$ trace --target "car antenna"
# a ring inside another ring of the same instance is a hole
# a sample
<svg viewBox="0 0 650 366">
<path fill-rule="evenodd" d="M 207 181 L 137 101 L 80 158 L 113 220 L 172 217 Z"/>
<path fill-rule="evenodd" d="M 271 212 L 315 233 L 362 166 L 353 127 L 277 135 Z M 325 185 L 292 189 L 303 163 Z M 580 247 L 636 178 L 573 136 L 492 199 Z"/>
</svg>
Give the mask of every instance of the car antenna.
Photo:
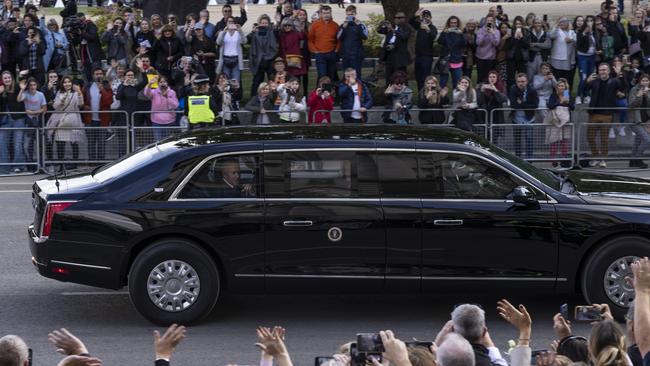
<svg viewBox="0 0 650 366">
<path fill-rule="evenodd" d="M 56 169 L 55 169 L 54 173 L 55 185 L 57 189 L 57 193 L 61 192 L 60 191 L 60 185 L 57 174 Z"/>
</svg>

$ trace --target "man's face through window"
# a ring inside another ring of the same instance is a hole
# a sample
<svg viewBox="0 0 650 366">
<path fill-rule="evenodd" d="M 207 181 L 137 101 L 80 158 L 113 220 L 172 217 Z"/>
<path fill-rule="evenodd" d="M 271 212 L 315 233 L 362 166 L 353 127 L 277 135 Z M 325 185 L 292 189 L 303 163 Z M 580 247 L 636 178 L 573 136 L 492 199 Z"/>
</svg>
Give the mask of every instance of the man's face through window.
<svg viewBox="0 0 650 366">
<path fill-rule="evenodd" d="M 222 171 L 222 175 L 224 180 L 229 184 L 233 186 L 238 186 L 240 179 L 240 168 L 238 163 L 233 162 L 229 162 L 224 165 Z"/>
</svg>

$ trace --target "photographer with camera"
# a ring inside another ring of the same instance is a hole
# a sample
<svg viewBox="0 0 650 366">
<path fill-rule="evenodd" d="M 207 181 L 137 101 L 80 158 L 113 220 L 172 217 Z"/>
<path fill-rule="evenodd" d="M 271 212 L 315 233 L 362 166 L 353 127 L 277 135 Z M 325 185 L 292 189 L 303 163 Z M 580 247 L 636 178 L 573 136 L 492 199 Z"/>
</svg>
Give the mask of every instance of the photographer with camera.
<svg viewBox="0 0 650 366">
<path fill-rule="evenodd" d="M 272 64 L 277 54 L 279 47 L 277 32 L 275 28 L 272 24 L 268 15 L 264 14 L 258 18 L 258 24 L 254 26 L 251 32 L 247 36 L 247 41 L 250 45 L 249 67 L 253 77 L 251 88 L 251 96 L 256 95 L 259 84 L 263 81 L 265 76 L 270 79 L 273 68 Z"/>
<path fill-rule="evenodd" d="M 238 114 L 229 112 L 239 110 L 239 102 L 241 101 L 243 92 L 238 80 L 234 79 L 229 79 L 227 74 L 222 73 L 218 75 L 217 80 L 212 90 L 212 94 L 215 100 L 219 110 L 219 118 L 221 121 L 222 125 L 239 125 L 239 118 Z"/>
<path fill-rule="evenodd" d="M 424 86 L 424 81 L 427 76 L 431 74 L 431 70 L 433 63 L 433 59 L 434 51 L 433 47 L 437 36 L 437 28 L 433 25 L 431 12 L 420 7 L 409 21 L 409 24 L 416 30 L 415 53 L 415 59 L 414 64 L 416 80 L 419 92 Z M 461 47 L 459 51 L 461 56 L 454 63 L 462 63 L 462 55 L 465 47 Z"/>
<path fill-rule="evenodd" d="M 406 20 L 406 14 L 400 11 L 394 14 L 394 25 L 389 21 L 382 22 L 377 32 L 386 36 L 386 40 L 380 54 L 380 59 L 384 62 L 385 68 L 385 72 L 386 84 L 388 84 L 393 74 L 398 70 L 406 72 L 407 66 L 412 63 L 411 55 L 408 49 L 408 40 L 411 34 L 411 29 Z"/>
<path fill-rule="evenodd" d="M 27 36 L 18 46 L 18 54 L 20 62 L 20 72 L 36 79 L 40 83 L 44 83 L 45 77 L 45 69 L 42 60 L 46 50 L 45 42 L 42 41 L 40 33 L 36 27 L 32 26 L 27 29 Z"/>
<path fill-rule="evenodd" d="M 484 24 L 479 29 L 477 33 L 477 38 L 476 42 L 477 46 L 475 56 L 476 56 L 477 72 L 477 80 L 481 81 L 486 80 L 489 71 L 494 69 L 496 65 L 496 56 L 497 48 L 500 43 L 501 36 L 500 32 L 497 28 L 496 18 L 493 15 L 489 14 L 484 18 Z"/>
<path fill-rule="evenodd" d="M 323 111 L 332 111 L 334 106 L 333 87 L 331 83 L 331 79 L 327 76 L 323 76 L 318 81 L 318 86 L 309 95 L 307 101 L 308 111 L 308 124 L 326 124 L 332 122 L 330 112 L 321 112 Z M 317 113 L 317 111 L 322 111 Z"/>
<path fill-rule="evenodd" d="M 225 73 L 231 79 L 241 80 L 241 71 L 244 67 L 243 56 L 243 46 L 247 40 L 242 30 L 240 25 L 236 22 L 234 17 L 229 17 L 227 21 L 228 22 L 226 28 L 218 33 L 216 43 L 219 47 L 219 59 L 217 67 L 217 73 Z"/>
<path fill-rule="evenodd" d="M 648 131 L 650 127 L 647 123 L 650 123 L 650 114 L 648 109 L 650 106 L 650 75 L 643 74 L 638 77 L 638 83 L 629 91 L 629 108 L 632 109 L 633 122 L 636 123 L 631 128 L 635 135 L 632 151 L 632 158 L 629 162 L 629 167 L 633 167 L 643 169 L 647 169 L 648 165 L 643 162 L 642 157 L 644 152 L 650 141 L 650 135 Z"/>
<path fill-rule="evenodd" d="M 68 32 L 78 35 L 79 43 L 79 55 L 84 74 L 87 82 L 93 80 L 93 69 L 101 66 L 101 60 L 106 59 L 104 52 L 101 45 L 97 27 L 90 19 L 86 17 L 84 13 L 77 13 L 77 16 L 80 22 L 76 27 L 71 28 Z"/>
<path fill-rule="evenodd" d="M 225 29 L 227 25 L 228 18 L 233 17 L 233 10 L 231 4 L 227 4 L 222 6 L 222 16 L 223 16 L 221 20 L 215 24 L 215 34 Z M 234 17 L 235 22 L 241 26 L 245 24 L 247 20 L 247 14 L 245 8 L 245 0 L 240 0 L 239 3 L 240 17 Z"/>
<path fill-rule="evenodd" d="M 106 57 L 109 59 L 115 59 L 120 64 L 125 66 L 128 64 L 127 59 L 127 53 L 126 49 L 129 36 L 124 27 L 124 20 L 118 17 L 113 22 L 109 21 L 107 24 L 107 30 L 101 35 L 101 41 L 107 45 L 107 50 Z"/>
<path fill-rule="evenodd" d="M 2 51 L 0 55 L 1 70 L 16 70 L 17 62 L 17 45 L 14 39 L 14 31 L 18 26 L 18 22 L 16 18 L 12 17 L 6 21 L 4 27 L 0 27 L 0 46 Z"/>
<path fill-rule="evenodd" d="M 342 59 L 342 68 L 345 69 L 349 67 L 354 68 L 361 78 L 362 63 L 364 59 L 364 50 L 363 43 L 368 37 L 368 29 L 357 17 L 357 8 L 353 5 L 349 5 L 346 9 L 346 19 L 341 25 L 337 34 L 340 44 L 339 53 Z"/>
<path fill-rule="evenodd" d="M 195 24 L 193 30 L 188 28 L 185 33 L 185 38 L 190 54 L 199 62 L 212 82 L 215 80 L 215 61 L 217 54 L 215 43 L 204 34 L 204 24 L 199 22 Z"/>
<path fill-rule="evenodd" d="M 191 92 L 191 81 L 193 76 L 197 74 L 206 74 L 202 66 L 194 59 L 190 56 L 182 56 L 172 70 L 171 76 L 170 80 L 180 99 L 190 92 L 183 92 L 184 89 L 189 89 Z"/>
</svg>

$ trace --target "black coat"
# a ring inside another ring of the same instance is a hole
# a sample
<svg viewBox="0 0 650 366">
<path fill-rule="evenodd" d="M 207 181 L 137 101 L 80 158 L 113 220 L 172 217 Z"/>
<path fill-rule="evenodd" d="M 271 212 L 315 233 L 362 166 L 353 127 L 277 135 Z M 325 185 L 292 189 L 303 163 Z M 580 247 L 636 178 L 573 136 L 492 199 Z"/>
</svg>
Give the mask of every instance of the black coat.
<svg viewBox="0 0 650 366">
<path fill-rule="evenodd" d="M 449 62 L 456 63 L 462 62 L 465 51 L 467 44 L 467 40 L 464 34 L 459 32 L 451 31 L 446 31 L 441 33 L 438 39 L 438 43 L 443 47 L 440 54 L 443 57 L 450 55 Z"/>
<path fill-rule="evenodd" d="M 528 30 L 522 28 L 523 37 L 520 39 L 516 39 L 514 36 L 514 29 L 513 32 L 513 36 L 507 39 L 506 44 L 507 56 L 507 60 L 524 61 L 529 61 L 530 34 Z"/>
<path fill-rule="evenodd" d="M 618 91 L 625 92 L 625 86 L 619 78 L 612 78 L 610 77 L 604 84 L 599 77 L 585 84 L 585 91 L 591 91 L 591 99 L 589 105 L 590 108 L 612 108 L 616 107 L 616 102 L 619 98 L 616 95 Z M 588 113 L 593 114 L 601 114 L 610 115 L 615 111 L 609 110 L 589 110 Z M 602 98 L 598 98 L 604 85 L 605 90 Z"/>
<path fill-rule="evenodd" d="M 82 59 L 87 60 L 91 63 L 98 62 L 106 58 L 105 54 L 101 46 L 100 39 L 97 26 L 91 21 L 86 21 L 84 26 L 81 32 L 81 39 L 86 41 L 86 44 L 81 44 Z"/>
<path fill-rule="evenodd" d="M 151 49 L 151 53 L 154 57 L 154 64 L 156 69 L 163 72 L 169 73 L 178 60 L 183 56 L 184 51 L 184 47 L 180 39 L 172 35 L 172 37 L 166 38 L 167 37 L 162 37 L 155 42 L 153 48 Z M 170 56 L 174 58 L 171 62 L 166 59 Z"/>
<path fill-rule="evenodd" d="M 538 107 L 539 101 L 537 93 L 530 85 L 527 86 L 526 93 L 526 98 L 524 98 L 524 91 L 517 87 L 517 85 L 512 85 L 509 92 L 509 96 L 510 104 L 511 108 L 515 109 L 525 109 L 526 118 L 530 119 L 534 117 L 535 113 L 535 109 Z"/>
<path fill-rule="evenodd" d="M 408 24 L 404 24 L 396 31 L 392 31 L 385 27 L 379 28 L 378 33 L 385 34 L 386 38 L 386 41 L 382 49 L 380 59 L 390 64 L 395 68 L 406 67 L 412 63 L 412 59 L 408 49 L 408 41 L 411 34 L 411 29 Z M 395 35 L 395 41 L 391 51 L 388 41 L 392 39 L 393 35 Z"/>
<path fill-rule="evenodd" d="M 438 103 L 430 103 L 429 99 L 427 98 L 425 92 L 424 88 L 419 92 L 417 104 L 418 108 L 423 109 L 436 109 L 440 108 L 441 110 L 431 111 L 420 111 L 418 117 L 420 124 L 443 124 L 446 120 L 445 111 L 442 109 L 444 106 L 449 104 L 449 99 L 447 95 L 441 97 Z"/>
<path fill-rule="evenodd" d="M 18 53 L 20 65 L 20 70 L 31 70 L 29 59 L 30 44 L 29 46 L 26 38 L 19 44 Z M 37 49 L 36 70 L 40 72 L 45 72 L 45 68 L 43 63 L 42 58 L 46 51 L 46 42 L 42 40 L 37 45 Z"/>
<path fill-rule="evenodd" d="M 437 28 L 433 24 L 429 24 L 426 30 L 421 28 L 421 19 L 418 17 L 414 17 L 410 19 L 409 23 L 416 31 L 415 52 L 416 56 L 429 56 L 433 57 L 434 52 L 433 45 L 436 39 L 437 35 Z"/>
</svg>

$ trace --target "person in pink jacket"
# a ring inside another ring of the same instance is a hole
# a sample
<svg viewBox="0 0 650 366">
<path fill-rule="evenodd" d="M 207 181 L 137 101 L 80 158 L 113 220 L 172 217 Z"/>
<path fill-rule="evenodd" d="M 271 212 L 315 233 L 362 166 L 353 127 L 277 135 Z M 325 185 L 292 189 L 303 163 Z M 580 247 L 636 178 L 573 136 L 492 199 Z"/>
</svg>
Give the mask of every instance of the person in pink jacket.
<svg viewBox="0 0 650 366">
<path fill-rule="evenodd" d="M 151 121 L 154 128 L 153 133 L 155 141 L 161 140 L 169 135 L 172 129 L 166 128 L 174 125 L 176 121 L 176 114 L 174 111 L 179 107 L 179 102 L 175 92 L 169 86 L 167 76 L 162 75 L 152 78 L 145 88 L 144 93 L 151 101 Z M 153 88 L 154 84 L 158 84 L 158 88 Z"/>
</svg>

